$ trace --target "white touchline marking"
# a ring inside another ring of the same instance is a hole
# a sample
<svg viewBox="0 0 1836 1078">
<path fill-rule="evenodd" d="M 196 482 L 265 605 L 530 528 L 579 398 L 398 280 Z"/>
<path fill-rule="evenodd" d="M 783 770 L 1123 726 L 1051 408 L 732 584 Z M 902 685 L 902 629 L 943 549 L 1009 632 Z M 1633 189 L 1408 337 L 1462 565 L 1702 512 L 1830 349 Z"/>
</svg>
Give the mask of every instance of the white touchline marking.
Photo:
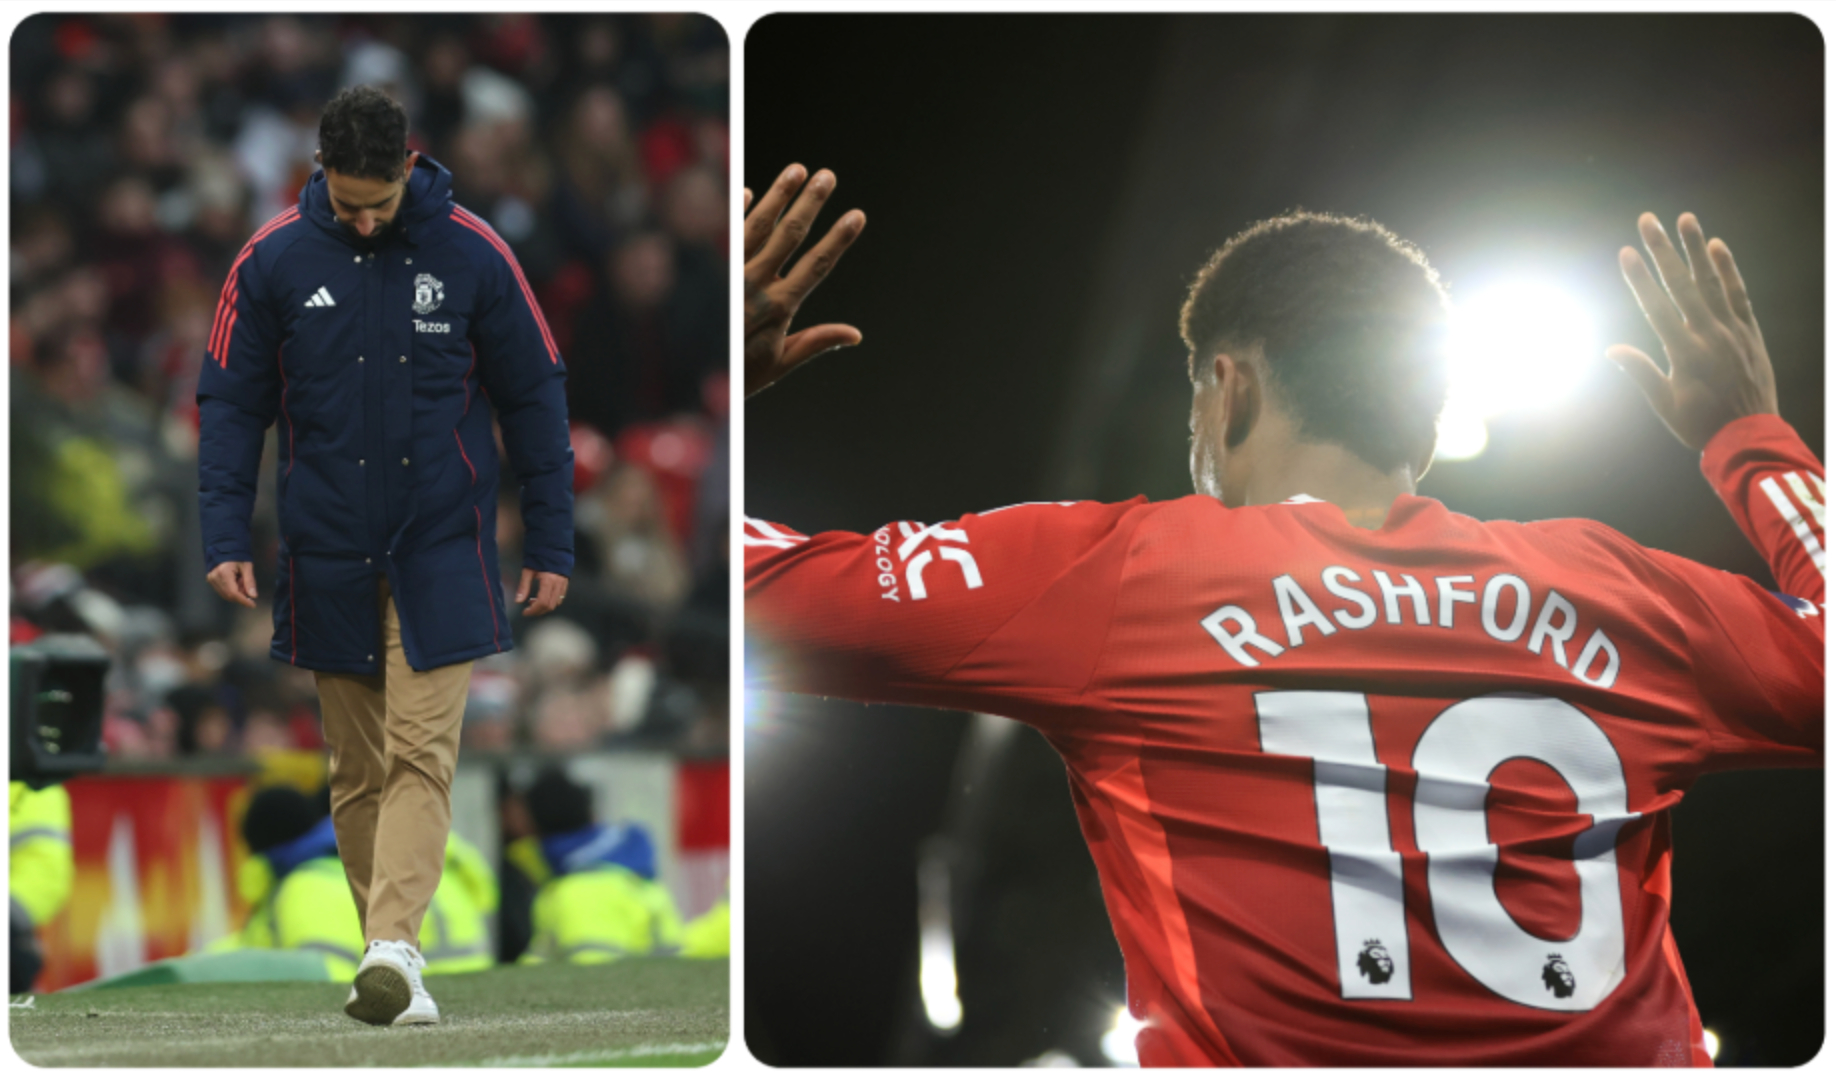
<svg viewBox="0 0 1836 1078">
<path fill-rule="evenodd" d="M 425 1066 L 470 1066 L 494 1068 L 527 1067 L 546 1067 L 578 1062 L 606 1061 L 672 1055 L 682 1055 L 724 1050 L 727 1041 L 685 1044 L 641 1045 L 626 1049 L 592 1050 L 550 1054 L 497 1057 L 471 1064 L 431 1063 Z"/>
<path fill-rule="evenodd" d="M 338 1015 L 318 1014 L 293 1016 L 262 1016 L 274 1025 L 234 1037 L 193 1037 L 180 1035 L 175 1039 L 138 1041 L 133 1050 L 143 1053 L 216 1047 L 248 1048 L 259 1041 L 268 1049 L 293 1041 L 324 1045 L 329 1034 L 340 1045 L 362 1046 L 353 1038 L 384 1034 L 387 1027 L 371 1027 Z M 671 1012 L 637 1010 L 577 1012 L 507 1017 L 444 1016 L 443 1022 L 429 1029 L 456 1028 L 475 1030 L 484 1027 L 507 1033 L 529 1033 L 534 1027 L 579 1026 L 605 1027 L 609 1020 L 658 1018 Z M 120 1043 L 93 1044 L 28 1047 L 29 1062 L 39 1065 L 110 1057 L 123 1049 Z M 194 1012 L 142 1012 L 120 1010 L 102 1011 L 98 1017 L 189 1019 L 214 1029 L 226 1015 Z M 612 1053 L 624 1051 L 640 1054 L 674 1048 L 641 1045 L 628 1049 L 609 1049 L 585 1054 L 591 1058 L 610 1058 Z M 486 1066 L 511 1064 L 473 1064 L 461 1062 L 430 1062 L 430 1066 Z M 690 1046 L 689 1051 L 724 1046 L 724 1042 L 717 1042 L 707 1046 Z M 51 1017 L 34 1008 L 38 1015 Z"/>
<path fill-rule="evenodd" d="M 1821 572 L 1825 570 L 1825 556 L 1823 548 L 1794 504 L 1784 492 L 1774 477 L 1762 479 L 1759 485 L 1791 528 L 1811 558 L 1815 567 Z"/>
</svg>

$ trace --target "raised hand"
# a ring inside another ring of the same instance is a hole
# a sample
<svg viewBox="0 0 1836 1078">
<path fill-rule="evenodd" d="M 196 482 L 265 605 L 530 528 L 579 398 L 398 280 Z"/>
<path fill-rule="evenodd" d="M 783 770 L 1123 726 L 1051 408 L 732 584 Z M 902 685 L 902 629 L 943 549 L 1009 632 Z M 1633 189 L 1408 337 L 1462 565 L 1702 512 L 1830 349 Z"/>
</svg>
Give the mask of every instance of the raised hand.
<svg viewBox="0 0 1836 1078">
<path fill-rule="evenodd" d="M 1639 217 L 1639 231 L 1662 280 L 1661 286 L 1635 248 L 1625 247 L 1618 253 L 1622 271 L 1669 360 L 1669 373 L 1663 372 L 1647 354 L 1625 343 L 1609 347 L 1606 355 L 1636 381 L 1661 419 L 1684 444 L 1699 451 L 1727 422 L 1753 414 L 1778 414 L 1777 394 L 1771 364 L 1741 276 L 1728 245 L 1718 238 L 1706 241 L 1697 217 L 1685 212 L 1677 223 L 1687 260 L 1679 255 L 1656 216 L 1648 212 Z"/>
<path fill-rule="evenodd" d="M 827 323 L 788 333 L 789 324 L 803 301 L 827 275 L 865 226 L 865 215 L 857 209 L 844 214 L 818 243 L 781 277 L 782 268 L 812 230 L 815 219 L 835 187 L 835 176 L 827 170 L 818 171 L 805 186 L 805 170 L 799 164 L 786 168 L 754 208 L 750 189 L 745 191 L 744 258 L 745 393 L 750 397 L 822 352 L 858 344 L 863 336 L 854 326 Z"/>
</svg>

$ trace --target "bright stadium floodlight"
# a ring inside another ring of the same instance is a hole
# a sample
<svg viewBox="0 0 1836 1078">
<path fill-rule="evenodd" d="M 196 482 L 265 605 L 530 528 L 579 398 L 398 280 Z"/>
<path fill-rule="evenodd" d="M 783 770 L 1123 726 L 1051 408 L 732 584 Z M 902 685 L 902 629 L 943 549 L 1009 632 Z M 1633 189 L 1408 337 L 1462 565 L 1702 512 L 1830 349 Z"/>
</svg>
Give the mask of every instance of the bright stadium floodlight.
<svg viewBox="0 0 1836 1078">
<path fill-rule="evenodd" d="M 952 939 L 947 925 L 941 926 L 926 926 L 921 932 L 920 992 L 927 1020 L 935 1029 L 946 1032 L 953 1031 L 960 1026 L 963 1014 L 959 998 Z"/>
<path fill-rule="evenodd" d="M 1450 342 L 1455 395 L 1469 399 L 1488 416 L 1508 411 L 1540 407 L 1561 399 L 1577 386 L 1597 357 L 1592 320 L 1586 308 L 1559 287 L 1535 280 L 1510 280 L 1493 285 L 1453 307 Z"/>
<path fill-rule="evenodd" d="M 1130 1014 L 1127 1005 L 1117 1008 L 1115 1019 L 1111 1027 L 1101 1038 L 1101 1047 L 1107 1059 L 1116 1066 L 1139 1066 L 1135 1042 L 1136 1034 L 1147 1025 Z"/>
<path fill-rule="evenodd" d="M 1486 420 L 1505 412 L 1541 409 L 1567 397 L 1577 388 L 1600 353 L 1591 316 L 1585 306 L 1558 286 L 1538 280 L 1508 279 L 1483 288 L 1471 297 L 1457 301 L 1452 312 L 1449 345 L 1452 375 L 1448 407 L 1441 418 L 1437 459 L 1462 460 L 1478 456 L 1487 444 Z"/>
<path fill-rule="evenodd" d="M 1712 1061 L 1718 1058 L 1720 1047 L 1720 1038 L 1711 1030 L 1705 1028 L 1703 1032 L 1705 1048 Z"/>
<path fill-rule="evenodd" d="M 919 859 L 920 995 L 928 1023 L 939 1032 L 951 1035 L 961 1024 L 963 1015 L 954 956 L 954 937 L 950 909 L 950 864 L 948 843 L 934 838 L 921 850 Z"/>
<path fill-rule="evenodd" d="M 1484 413 L 1468 401 L 1451 397 L 1437 423 L 1436 460 L 1468 460 L 1480 456 L 1490 441 Z"/>
</svg>

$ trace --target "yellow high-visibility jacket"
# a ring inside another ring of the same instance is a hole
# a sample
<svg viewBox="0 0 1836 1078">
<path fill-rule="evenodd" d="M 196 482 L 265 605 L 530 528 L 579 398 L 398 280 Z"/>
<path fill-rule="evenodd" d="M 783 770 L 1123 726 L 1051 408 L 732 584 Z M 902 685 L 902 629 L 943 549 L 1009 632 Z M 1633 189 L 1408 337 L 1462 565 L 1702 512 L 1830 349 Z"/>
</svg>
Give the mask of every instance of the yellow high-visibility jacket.
<svg viewBox="0 0 1836 1078">
<path fill-rule="evenodd" d="M 71 841 L 71 811 L 69 794 L 61 785 L 33 791 L 23 782 L 9 782 L 9 897 L 23 907 L 35 927 L 43 926 L 61 912 L 71 896 L 74 878 L 74 859 Z"/>
<path fill-rule="evenodd" d="M 455 833 L 449 835 L 442 877 L 420 932 L 419 946 L 426 963 L 425 974 L 464 972 L 491 968 L 496 962 L 488 926 L 499 905 L 499 885 L 494 873 L 481 851 Z"/>
<path fill-rule="evenodd" d="M 535 839 L 522 839 L 512 844 L 509 858 L 540 884 L 532 913 L 533 939 L 519 962 L 564 961 L 577 964 L 607 963 L 629 955 L 674 954 L 682 946 L 683 926 L 671 894 L 659 881 L 646 878 L 620 865 L 600 864 L 556 876 L 546 862 Z"/>
<path fill-rule="evenodd" d="M 317 952 L 325 958 L 328 972 L 335 981 L 354 978 L 364 947 L 363 932 L 341 862 L 335 855 L 310 859 L 292 870 L 276 885 L 265 858 L 253 857 L 244 863 L 239 883 L 252 908 L 243 928 L 224 949 L 291 949 Z"/>
<path fill-rule="evenodd" d="M 301 864 L 275 886 L 266 858 L 254 857 L 244 863 L 240 886 L 252 909 L 242 932 L 208 949 L 270 948 L 312 950 L 325 956 L 328 972 L 335 981 L 353 979 L 364 949 L 364 935 L 341 863 L 337 857 L 320 857 Z M 498 883 L 481 853 L 458 836 L 450 835 L 441 881 L 422 925 L 418 946 L 427 962 L 425 973 L 450 973 L 491 968 L 496 963 L 489 935 L 489 918 L 498 905 Z"/>
<path fill-rule="evenodd" d="M 730 956 L 730 905 L 728 895 L 724 895 L 704 914 L 688 923 L 685 929 L 681 953 L 684 957 L 699 958 L 718 958 Z"/>
</svg>

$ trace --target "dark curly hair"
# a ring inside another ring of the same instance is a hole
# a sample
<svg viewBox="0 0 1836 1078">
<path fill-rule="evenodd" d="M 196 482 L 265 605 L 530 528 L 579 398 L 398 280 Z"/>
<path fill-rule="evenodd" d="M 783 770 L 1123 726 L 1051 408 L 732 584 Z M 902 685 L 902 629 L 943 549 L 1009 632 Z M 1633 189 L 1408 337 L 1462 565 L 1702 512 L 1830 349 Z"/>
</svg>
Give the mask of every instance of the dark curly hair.
<svg viewBox="0 0 1836 1078">
<path fill-rule="evenodd" d="M 343 90 L 328 103 L 322 114 L 319 135 L 320 163 L 326 168 L 356 178 L 390 181 L 400 178 L 407 154 L 408 117 L 404 107 L 382 91 L 370 86 L 355 86 Z"/>
<path fill-rule="evenodd" d="M 1260 347 L 1266 369 L 1303 440 L 1339 444 L 1382 471 L 1416 463 L 1433 443 L 1436 420 L 1445 402 L 1449 377 L 1442 345 L 1448 293 L 1421 251 L 1374 221 L 1330 214 L 1296 211 L 1252 225 L 1219 248 L 1197 274 L 1181 312 L 1180 331 L 1189 351 L 1189 374 L 1196 383 L 1211 378 L 1209 359 L 1219 352 Z"/>
</svg>

